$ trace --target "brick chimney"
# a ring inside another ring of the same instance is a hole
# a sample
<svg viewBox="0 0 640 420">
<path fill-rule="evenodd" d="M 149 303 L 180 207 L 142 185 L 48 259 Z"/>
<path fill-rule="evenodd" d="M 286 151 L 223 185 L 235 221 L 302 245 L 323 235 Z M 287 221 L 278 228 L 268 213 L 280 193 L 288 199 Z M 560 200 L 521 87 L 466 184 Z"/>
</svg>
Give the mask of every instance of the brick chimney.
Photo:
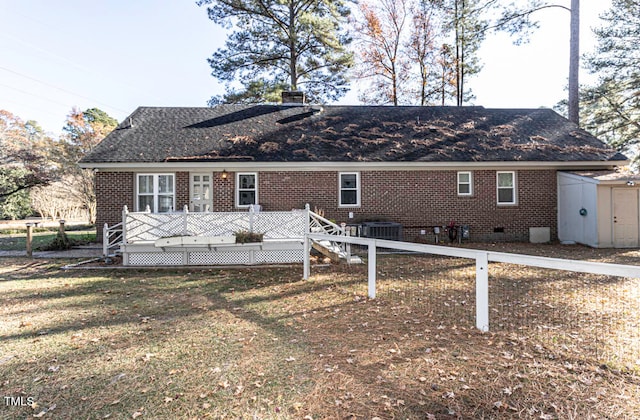
<svg viewBox="0 0 640 420">
<path fill-rule="evenodd" d="M 305 104 L 305 97 L 304 92 L 298 91 L 282 91 L 282 105 L 301 105 Z"/>
</svg>

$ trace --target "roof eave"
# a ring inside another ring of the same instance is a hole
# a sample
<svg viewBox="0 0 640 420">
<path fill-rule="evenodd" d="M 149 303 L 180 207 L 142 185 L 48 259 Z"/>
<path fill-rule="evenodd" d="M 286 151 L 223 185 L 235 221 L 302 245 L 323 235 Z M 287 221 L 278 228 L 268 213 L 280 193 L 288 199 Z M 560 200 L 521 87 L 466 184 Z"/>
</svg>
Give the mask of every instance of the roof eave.
<svg viewBox="0 0 640 420">
<path fill-rule="evenodd" d="M 566 170 L 579 169 L 583 170 L 600 169 L 611 169 L 617 166 L 625 166 L 629 164 L 629 160 L 619 161 L 507 161 L 460 162 L 306 162 L 302 161 L 298 162 L 223 162 L 219 161 L 213 162 L 80 162 L 80 168 L 109 171 L 187 171 L 197 169 L 237 171 L 255 170 L 268 171 L 316 171 L 339 170 L 425 170 L 490 169 L 494 170 L 511 169 L 545 169 Z"/>
</svg>

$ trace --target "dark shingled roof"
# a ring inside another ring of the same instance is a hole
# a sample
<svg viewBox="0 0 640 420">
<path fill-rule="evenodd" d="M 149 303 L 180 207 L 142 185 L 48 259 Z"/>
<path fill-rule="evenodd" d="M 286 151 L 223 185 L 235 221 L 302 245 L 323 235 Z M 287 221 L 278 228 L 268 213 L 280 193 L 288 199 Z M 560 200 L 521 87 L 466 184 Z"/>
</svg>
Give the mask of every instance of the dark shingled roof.
<svg viewBox="0 0 640 420">
<path fill-rule="evenodd" d="M 432 107 L 332 106 L 242 105 L 223 105 L 211 108 L 140 107 L 83 159 L 83 163 L 212 161 L 299 162 L 469 162 L 525 161 L 546 162 L 588 161 L 625 161 L 626 157 L 550 109 L 486 109 L 482 107 Z"/>
</svg>

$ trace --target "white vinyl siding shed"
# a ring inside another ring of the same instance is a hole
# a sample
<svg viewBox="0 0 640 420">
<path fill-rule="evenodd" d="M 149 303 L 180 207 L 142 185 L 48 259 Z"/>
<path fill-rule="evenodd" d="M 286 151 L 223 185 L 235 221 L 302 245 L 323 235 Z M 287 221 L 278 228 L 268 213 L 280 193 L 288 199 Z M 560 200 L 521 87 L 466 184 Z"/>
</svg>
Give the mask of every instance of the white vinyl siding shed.
<svg viewBox="0 0 640 420">
<path fill-rule="evenodd" d="M 632 176 L 625 176 L 609 172 L 558 172 L 558 237 L 561 242 L 570 243 L 578 243 L 601 248 L 635 248 L 640 246 L 640 179 L 636 179 Z"/>
</svg>

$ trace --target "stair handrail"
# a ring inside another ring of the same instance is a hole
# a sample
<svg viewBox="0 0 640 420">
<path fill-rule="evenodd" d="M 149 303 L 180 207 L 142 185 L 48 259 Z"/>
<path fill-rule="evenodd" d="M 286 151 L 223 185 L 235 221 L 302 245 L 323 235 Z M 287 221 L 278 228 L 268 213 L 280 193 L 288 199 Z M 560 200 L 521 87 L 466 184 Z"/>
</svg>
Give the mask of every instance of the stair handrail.
<svg viewBox="0 0 640 420">
<path fill-rule="evenodd" d="M 124 239 L 123 236 L 123 221 L 112 226 L 108 226 L 106 222 L 103 228 L 103 257 L 114 255 L 116 251 L 119 251 Z"/>
<path fill-rule="evenodd" d="M 342 236 L 348 236 L 348 229 L 337 224 L 310 210 L 308 210 L 309 216 L 309 233 L 324 233 L 329 235 Z M 351 252 L 350 245 L 340 241 L 330 241 L 331 245 L 336 247 L 341 250 L 340 254 L 350 262 Z M 322 232 L 312 230 L 315 228 L 319 228 Z"/>
<path fill-rule="evenodd" d="M 331 235 L 335 235 L 346 236 L 346 229 L 335 223 L 314 212 L 309 209 L 309 214 L 310 224 L 309 222 L 310 232 L 308 233 L 325 233 Z M 321 228 L 323 232 L 312 232 L 313 227 L 317 228 Z"/>
</svg>

